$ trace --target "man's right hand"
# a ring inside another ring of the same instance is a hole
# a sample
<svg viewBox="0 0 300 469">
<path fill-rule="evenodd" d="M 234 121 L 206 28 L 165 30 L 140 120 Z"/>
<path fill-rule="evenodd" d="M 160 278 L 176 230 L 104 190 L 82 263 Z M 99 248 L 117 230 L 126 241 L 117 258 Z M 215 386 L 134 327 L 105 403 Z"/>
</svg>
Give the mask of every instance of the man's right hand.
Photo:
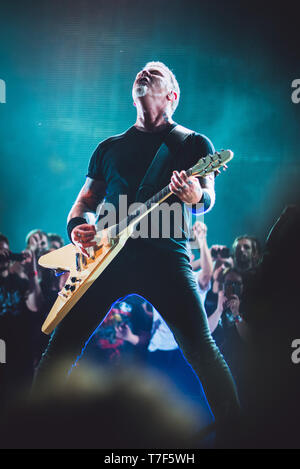
<svg viewBox="0 0 300 469">
<path fill-rule="evenodd" d="M 94 225 L 88 224 L 82 224 L 77 226 L 73 229 L 71 234 L 72 242 L 79 248 L 83 255 L 87 256 L 85 257 L 91 257 L 86 249 L 87 248 L 97 245 L 96 241 L 93 241 L 96 234 L 96 229 Z"/>
</svg>

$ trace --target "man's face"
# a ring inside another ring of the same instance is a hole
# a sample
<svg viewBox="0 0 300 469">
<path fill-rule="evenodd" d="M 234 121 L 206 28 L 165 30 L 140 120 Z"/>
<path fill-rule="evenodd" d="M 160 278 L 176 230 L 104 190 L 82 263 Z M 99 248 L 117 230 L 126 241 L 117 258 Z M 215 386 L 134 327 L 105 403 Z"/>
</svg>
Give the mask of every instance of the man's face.
<svg viewBox="0 0 300 469">
<path fill-rule="evenodd" d="M 218 253 L 218 255 L 215 261 L 214 267 L 214 271 L 218 269 L 219 267 L 223 266 L 224 269 L 232 268 L 233 266 L 233 259 L 231 256 L 227 258 L 222 258 Z"/>
<path fill-rule="evenodd" d="M 164 68 L 157 66 L 153 67 L 149 66 L 151 67 L 146 67 L 138 73 L 136 77 L 133 85 L 132 94 L 134 101 L 138 98 L 148 95 L 156 99 L 159 98 L 167 100 L 167 94 L 172 90 L 171 83 L 169 74 Z"/>
<path fill-rule="evenodd" d="M 62 244 L 57 240 L 52 240 L 49 244 L 49 248 L 52 249 L 56 250 L 61 248 L 62 246 Z"/>
<path fill-rule="evenodd" d="M 224 283 L 224 293 L 226 297 L 226 298 L 230 298 L 232 295 L 236 295 L 240 298 L 242 294 L 243 289 L 243 285 L 242 278 L 241 276 L 234 272 L 230 272 L 225 276 Z"/>
<path fill-rule="evenodd" d="M 245 238 L 243 239 L 238 240 L 235 250 L 235 258 L 237 266 L 244 267 L 248 267 L 248 268 L 252 266 L 253 254 L 252 243 L 250 239 Z"/>
</svg>

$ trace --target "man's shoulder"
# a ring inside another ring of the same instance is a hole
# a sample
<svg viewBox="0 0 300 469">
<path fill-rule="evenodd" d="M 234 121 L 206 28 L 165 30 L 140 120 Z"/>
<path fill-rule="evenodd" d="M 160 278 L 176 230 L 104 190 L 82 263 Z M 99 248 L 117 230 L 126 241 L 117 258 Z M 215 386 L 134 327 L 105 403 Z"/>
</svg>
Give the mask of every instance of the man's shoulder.
<svg viewBox="0 0 300 469">
<path fill-rule="evenodd" d="M 205 134 L 198 132 L 195 131 L 192 135 L 193 143 L 198 146 L 203 146 L 210 149 L 209 152 L 213 151 L 214 153 L 214 146 L 212 142 Z"/>
<path fill-rule="evenodd" d="M 188 128 L 176 122 L 176 126 L 172 129 L 175 131 L 177 130 L 182 136 L 183 140 L 185 141 L 187 145 L 191 145 L 197 147 L 197 148 L 202 147 L 209 151 L 207 152 L 214 152 L 214 146 L 211 140 L 203 133 L 193 129 Z"/>
<path fill-rule="evenodd" d="M 129 133 L 131 128 L 130 128 L 125 131 L 119 134 L 114 135 L 107 138 L 101 141 L 98 144 L 96 148 L 96 150 L 105 150 L 116 143 L 126 139 Z"/>
</svg>

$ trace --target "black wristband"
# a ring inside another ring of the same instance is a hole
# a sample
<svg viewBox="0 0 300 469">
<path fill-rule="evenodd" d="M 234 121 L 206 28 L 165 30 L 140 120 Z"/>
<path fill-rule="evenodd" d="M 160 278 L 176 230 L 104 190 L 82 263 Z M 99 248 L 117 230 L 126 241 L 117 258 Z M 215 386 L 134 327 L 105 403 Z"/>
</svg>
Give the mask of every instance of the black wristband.
<svg viewBox="0 0 300 469">
<path fill-rule="evenodd" d="M 211 198 L 208 192 L 204 190 L 203 189 L 203 194 L 201 199 L 200 202 L 201 203 L 203 203 L 204 208 L 204 212 L 205 212 L 210 208 L 211 202 Z"/>
<path fill-rule="evenodd" d="M 193 204 L 191 207 L 192 213 L 195 214 L 199 214 L 204 213 L 210 208 L 211 202 L 211 198 L 208 192 L 204 190 L 203 189 L 203 193 L 202 197 L 198 203 L 198 204 Z M 199 204 L 203 204 L 202 205 L 202 208 L 200 212 L 199 211 Z"/>
<path fill-rule="evenodd" d="M 82 217 L 75 217 L 71 219 L 70 219 L 67 225 L 67 230 L 69 239 L 73 242 L 71 236 L 71 234 L 74 228 L 79 225 L 88 223 L 87 222 L 86 219 Z"/>
</svg>

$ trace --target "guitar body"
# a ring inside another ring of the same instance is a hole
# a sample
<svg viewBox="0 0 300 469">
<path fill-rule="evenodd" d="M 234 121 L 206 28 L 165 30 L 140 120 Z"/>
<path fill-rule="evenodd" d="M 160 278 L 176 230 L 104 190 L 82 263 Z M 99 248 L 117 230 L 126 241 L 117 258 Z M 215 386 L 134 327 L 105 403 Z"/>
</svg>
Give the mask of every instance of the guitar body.
<svg viewBox="0 0 300 469">
<path fill-rule="evenodd" d="M 70 272 L 68 280 L 66 284 L 58 294 L 58 297 L 53 306 L 42 327 L 42 331 L 49 335 L 53 330 L 69 312 L 120 251 L 123 247 L 128 239 L 132 234 L 137 224 L 163 201 L 172 194 L 168 185 L 139 208 L 130 215 L 126 221 L 126 225 L 119 224 L 97 233 L 95 237 L 96 246 L 88 249 L 90 257 L 87 257 L 82 254 L 79 248 L 72 244 L 68 244 L 60 249 L 51 252 L 41 257 L 38 262 L 43 267 L 53 269 L 57 271 L 66 271 Z M 200 159 L 196 165 L 191 168 L 186 172 L 188 176 L 192 176 L 203 177 L 223 166 L 234 157 L 231 150 L 224 150 L 207 156 Z M 118 233 L 113 237 L 112 233 Z"/>
<path fill-rule="evenodd" d="M 124 246 L 131 233 L 131 230 L 126 230 L 116 239 L 110 241 L 107 235 L 107 230 L 104 230 L 96 235 L 101 239 L 100 243 L 94 248 L 90 248 L 91 257 L 89 258 L 83 256 L 78 248 L 74 244 L 69 244 L 57 250 L 51 252 L 43 256 L 39 259 L 39 263 L 42 267 L 54 269 L 57 271 L 70 271 L 67 283 L 59 293 L 57 298 L 42 327 L 42 331 L 46 334 L 50 334 L 54 329 L 70 311 L 93 283 L 111 262 Z"/>
</svg>

